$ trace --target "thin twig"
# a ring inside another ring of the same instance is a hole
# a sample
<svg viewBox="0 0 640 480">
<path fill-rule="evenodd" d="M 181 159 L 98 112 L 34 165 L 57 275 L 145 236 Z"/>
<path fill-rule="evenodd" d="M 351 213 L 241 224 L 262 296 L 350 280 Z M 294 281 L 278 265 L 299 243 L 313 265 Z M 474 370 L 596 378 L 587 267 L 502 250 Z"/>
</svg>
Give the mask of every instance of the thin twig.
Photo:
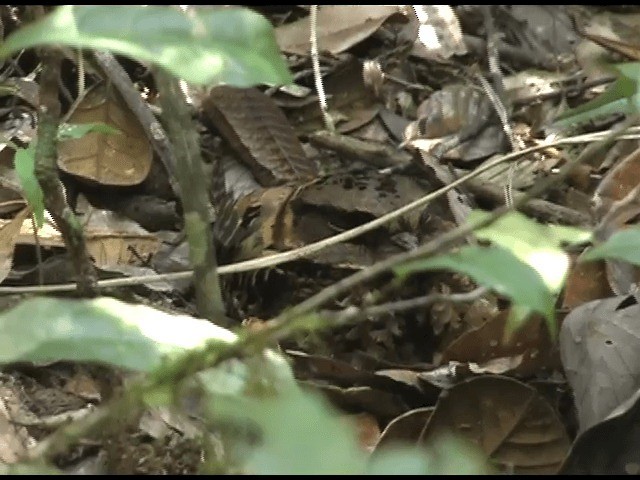
<svg viewBox="0 0 640 480">
<path fill-rule="evenodd" d="M 513 160 L 528 154 L 554 147 L 595 142 L 601 141 L 612 134 L 613 130 L 607 130 L 557 140 L 552 142 L 544 143 L 502 156 L 445 186 L 405 206 L 364 224 L 336 235 L 305 246 L 297 249 L 259 258 L 218 267 L 218 275 L 226 275 L 273 267 L 285 263 L 302 259 L 317 253 L 322 250 L 338 243 L 349 241 L 367 232 L 374 230 L 415 209 L 419 208 L 444 195 L 453 188 L 502 163 Z M 111 288 L 191 278 L 193 271 L 185 271 L 147 276 L 136 276 L 98 281 L 98 288 Z M 32 286 L 12 287 L 0 286 L 0 294 L 41 293 L 71 291 L 75 289 L 75 284 L 66 283 L 41 286 Z M 632 127 L 626 133 L 616 138 L 623 140 L 636 140 L 640 138 L 640 127 Z M 521 205 L 528 198 L 524 195 L 521 200 L 516 200 L 516 205 Z"/>
<path fill-rule="evenodd" d="M 471 302 L 480 298 L 488 292 L 488 288 L 484 287 L 479 287 L 469 292 L 450 294 L 434 293 L 420 297 L 392 302 L 382 304 L 363 308 L 349 307 L 339 312 L 322 312 L 321 316 L 329 321 L 333 325 L 351 322 L 365 318 L 371 318 L 394 313 L 398 313 L 419 308 L 424 308 L 436 302 L 444 301 L 454 303 L 466 303 Z"/>
<path fill-rule="evenodd" d="M 85 89 L 85 70 L 83 53 L 82 49 L 78 49 L 77 53 L 78 57 L 77 67 L 78 71 L 78 85 L 77 89 L 79 98 L 82 95 Z"/>
<path fill-rule="evenodd" d="M 310 11 L 310 31 L 311 57 L 315 83 L 317 93 L 320 107 L 325 127 L 330 132 L 335 132 L 335 126 L 331 117 L 328 112 L 327 102 L 320 70 L 318 45 L 317 36 L 317 17 L 318 5 L 312 5 Z"/>
</svg>

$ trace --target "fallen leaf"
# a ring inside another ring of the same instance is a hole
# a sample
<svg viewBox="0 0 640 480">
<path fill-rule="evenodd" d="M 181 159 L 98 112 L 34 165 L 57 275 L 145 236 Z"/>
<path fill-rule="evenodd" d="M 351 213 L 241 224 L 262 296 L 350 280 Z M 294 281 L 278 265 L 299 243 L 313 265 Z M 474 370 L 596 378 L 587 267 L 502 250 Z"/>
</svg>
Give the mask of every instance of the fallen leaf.
<svg viewBox="0 0 640 480">
<path fill-rule="evenodd" d="M 422 442 L 428 445 L 450 432 L 469 440 L 480 447 L 496 467 L 504 471 L 512 470 L 516 473 L 552 474 L 557 472 L 570 447 L 570 441 L 562 423 L 551 406 L 535 389 L 513 379 L 499 376 L 482 376 L 459 384 L 441 395 L 421 437 Z"/>
<path fill-rule="evenodd" d="M 561 357 L 567 379 L 572 388 L 581 432 L 601 421 L 609 415 L 611 411 L 635 393 L 640 386 L 640 324 L 637 320 L 640 314 L 640 306 L 630 297 L 616 297 L 592 301 L 576 308 L 566 316 L 562 325 L 559 337 Z"/>
<path fill-rule="evenodd" d="M 99 85 L 87 93 L 69 118 L 69 123 L 80 124 L 99 122 L 118 129 L 120 134 L 107 134 L 93 131 L 77 139 L 71 139 L 60 142 L 58 150 L 58 166 L 65 172 L 106 185 L 130 186 L 140 184 L 150 171 L 153 154 L 151 146 L 141 125 L 119 96 L 114 87 L 109 85 Z"/>
<path fill-rule="evenodd" d="M 31 208 L 26 207 L 16 214 L 14 218 L 0 225 L 0 282 L 4 280 L 10 273 L 13 263 L 13 254 L 15 246 L 19 239 L 21 228 L 23 224 L 32 211 Z"/>
<path fill-rule="evenodd" d="M 371 5 L 329 5 L 318 8 L 317 25 L 318 48 L 322 51 L 328 51 L 333 54 L 341 53 L 370 36 L 391 16 L 400 12 L 397 6 Z M 283 51 L 300 55 L 307 55 L 310 51 L 310 20 L 308 16 L 301 19 L 281 26 L 275 29 L 276 37 L 278 44 Z"/>
<path fill-rule="evenodd" d="M 601 422 L 594 425 L 579 435 L 574 442 L 572 448 L 559 473 L 570 475 L 637 475 L 640 471 L 640 464 L 637 453 L 640 446 L 640 389 L 633 396 L 623 403 Z"/>
</svg>

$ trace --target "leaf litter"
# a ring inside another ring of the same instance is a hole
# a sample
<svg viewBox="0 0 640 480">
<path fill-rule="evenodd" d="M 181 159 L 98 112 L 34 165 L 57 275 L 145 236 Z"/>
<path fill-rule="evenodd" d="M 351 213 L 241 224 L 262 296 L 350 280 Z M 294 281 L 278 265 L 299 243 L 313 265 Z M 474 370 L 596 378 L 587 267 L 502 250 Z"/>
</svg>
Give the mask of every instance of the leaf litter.
<svg viewBox="0 0 640 480">
<path fill-rule="evenodd" d="M 309 17 L 306 7 L 255 7 L 276 26 L 276 38 L 299 88 L 238 90 L 219 86 L 197 103 L 201 139 L 212 172 L 223 172 L 224 182 L 212 182 L 214 205 L 223 237 L 245 241 L 221 257 L 225 263 L 295 249 L 376 220 L 509 152 L 541 145 L 559 131 L 552 121 L 569 106 L 575 108 L 596 97 L 613 74 L 595 68 L 594 55 L 617 53 L 635 60 L 637 13 L 576 6 L 438 6 L 324 6 L 319 9 L 317 24 L 321 68 L 330 112 L 340 134 L 325 139 L 309 58 Z M 321 392 L 344 413 L 343 422 L 359 425 L 362 450 L 369 452 L 396 440 L 427 446 L 451 430 L 477 446 L 499 471 L 525 473 L 633 473 L 638 436 L 633 428 L 639 386 L 633 368 L 637 267 L 611 260 L 628 242 L 616 243 L 615 236 L 636 223 L 637 140 L 630 139 L 623 150 L 581 165 L 564 181 L 545 191 L 526 213 L 544 224 L 574 225 L 602 233 L 595 241 L 604 261 L 588 263 L 574 246 L 564 291 L 546 290 L 538 284 L 514 291 L 518 278 L 508 277 L 503 288 L 463 302 L 454 298 L 473 292 L 477 284 L 462 272 L 445 271 L 442 256 L 437 271 L 416 273 L 400 287 L 390 276 L 360 285 L 322 307 L 327 315 L 356 307 L 363 315 L 346 324 L 285 339 L 279 345 L 289 357 L 300 384 Z M 95 132 L 63 144 L 59 161 L 70 202 L 83 206 L 94 260 L 102 279 L 127 276 L 155 265 L 157 274 L 188 266 L 187 252 L 175 238 L 182 225 L 171 181 L 152 153 L 139 116 L 109 90 L 104 91 L 98 68 L 86 78 L 97 89 L 72 111 L 70 100 L 65 107 L 79 123 L 99 121 L 116 126 L 124 137 Z M 258 272 L 222 276 L 228 315 L 241 324 L 259 325 L 337 281 L 399 253 L 408 252 L 465 222 L 470 208 L 492 210 L 505 203 L 505 189 L 514 197 L 558 171 L 575 152 L 558 146 L 525 156 L 511 166 L 498 166 L 457 187 L 453 194 L 314 255 Z M 24 443 L 38 442 L 59 411 L 76 413 L 108 399 L 124 375 L 73 363 L 62 367 L 55 363 L 22 367 L 2 373 L 3 462 L 10 463 L 23 453 Z M 85 468 L 96 473 L 125 473 L 194 472 L 199 464 L 200 446 L 187 437 L 188 426 L 162 415 L 131 423 L 124 432 L 57 460 L 60 467 L 71 469 L 105 451 L 109 460 Z M 48 262 L 54 275 L 42 284 L 74 281 L 55 225 L 45 223 L 37 246 L 20 201 L 3 222 L 3 287 L 41 282 Z M 21 57 L 2 83 L 12 94 L 4 96 L 0 130 L 4 139 L 26 138 L 19 120 L 37 104 L 37 82 L 24 71 L 34 67 Z M 116 291 L 111 295 L 188 313 L 195 311 L 190 287 L 169 282 L 161 289 L 139 286 L 133 291 Z M 510 320 L 529 299 L 534 298 L 540 313 L 560 319 L 559 343 L 540 316 L 533 315 L 522 329 L 505 335 Z M 394 306 L 429 294 L 438 300 L 413 308 L 370 312 L 372 291 L 380 304 Z M 139 64 L 124 65 L 152 106 L 155 93 Z M 64 82 L 72 101 L 80 97 L 71 71 L 78 58 L 70 55 Z M 589 130 L 605 130 L 621 118 L 609 115 L 590 122 Z M 2 194 L 15 199 L 15 181 L 2 169 Z M 0 160 L 11 165 L 15 149 L 7 143 Z M 17 427 L 3 418 L 28 418 L 32 425 Z M 479 72 L 492 84 L 489 90 L 476 78 Z M 500 118 L 500 105 L 508 113 L 509 126 Z M 449 246 L 464 253 L 466 240 Z M 44 248 L 45 257 L 38 263 L 35 248 Z M 537 237 L 553 236 L 540 225 Z M 571 238 L 553 244 L 558 252 Z M 510 141 L 508 126 L 521 143 Z M 606 472 L 595 464 L 606 458 Z"/>
</svg>

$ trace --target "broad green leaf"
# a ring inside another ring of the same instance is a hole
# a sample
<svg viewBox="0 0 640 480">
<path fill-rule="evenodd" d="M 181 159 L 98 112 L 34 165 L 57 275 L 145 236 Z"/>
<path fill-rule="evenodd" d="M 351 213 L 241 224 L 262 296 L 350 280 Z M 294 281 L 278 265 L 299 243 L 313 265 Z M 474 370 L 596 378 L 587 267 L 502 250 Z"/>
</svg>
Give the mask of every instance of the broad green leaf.
<svg viewBox="0 0 640 480">
<path fill-rule="evenodd" d="M 42 45 L 59 44 L 80 48 L 106 50 L 158 65 L 184 80 L 197 84 L 227 84 L 244 87 L 260 84 L 290 84 L 292 78 L 277 45 L 273 28 L 266 18 L 246 8 L 202 8 L 188 12 L 168 6 L 63 5 L 57 8 L 43 19 L 20 28 L 10 35 L 0 47 L 0 57 L 6 57 L 23 49 Z"/>
<path fill-rule="evenodd" d="M 640 110 L 640 94 L 638 90 L 638 83 L 640 79 L 640 62 L 631 62 L 612 66 L 619 74 L 619 78 L 600 95 L 592 100 L 576 108 L 568 110 L 559 116 L 555 124 L 559 126 L 567 126 L 573 124 L 585 123 L 598 117 L 618 113 L 629 114 Z"/>
<path fill-rule="evenodd" d="M 407 447 L 402 448 L 396 447 L 383 450 L 373 455 L 368 466 L 367 471 L 367 475 L 388 475 L 392 476 L 399 475 L 429 475 L 429 469 L 428 460 L 424 452 L 424 448 L 415 447 L 411 448 Z"/>
<path fill-rule="evenodd" d="M 572 227 L 547 225 L 540 224 L 518 212 L 509 212 L 488 226 L 473 232 L 478 238 L 488 240 L 509 250 L 519 259 L 530 266 L 538 272 L 551 292 L 557 294 L 561 291 L 568 272 L 570 261 L 569 256 L 561 249 L 562 245 L 588 242 L 591 238 L 591 232 Z M 483 219 L 491 214 L 476 209 L 469 216 L 469 222 Z"/>
<path fill-rule="evenodd" d="M 44 220 L 44 195 L 40 185 L 35 176 L 35 148 L 36 142 L 32 141 L 28 148 L 18 148 L 15 153 L 14 162 L 16 173 L 26 199 L 33 211 L 36 224 L 38 229 L 42 227 Z"/>
<path fill-rule="evenodd" d="M 632 227 L 617 231 L 606 241 L 585 251 L 580 258 L 580 261 L 590 261 L 609 258 L 622 260 L 636 265 L 640 265 L 640 227 Z"/>
<path fill-rule="evenodd" d="M 396 275 L 403 276 L 426 270 L 445 269 L 457 271 L 468 275 L 479 284 L 493 289 L 499 293 L 511 299 L 515 304 L 524 306 L 545 316 L 551 332 L 555 332 L 554 307 L 554 296 L 538 273 L 508 250 L 498 246 L 483 247 L 477 246 L 466 246 L 456 252 L 422 260 L 413 261 L 395 268 Z"/>
<path fill-rule="evenodd" d="M 95 132 L 107 134 L 121 134 L 120 130 L 109 125 L 99 122 L 90 122 L 92 123 L 78 124 L 60 124 L 58 132 L 58 139 L 62 141 L 68 139 L 78 139 L 91 132 Z"/>
<path fill-rule="evenodd" d="M 192 348 L 202 347 L 208 340 L 231 344 L 236 338 L 235 334 L 208 321 L 182 315 L 173 315 L 142 305 L 130 305 L 112 298 L 104 297 L 90 300 L 79 300 L 44 298 L 33 298 L 0 315 L 0 364 L 22 361 L 45 362 L 64 360 L 71 361 L 94 361 L 138 371 L 149 371 L 159 366 L 166 357 L 181 354 Z"/>
<path fill-rule="evenodd" d="M 237 394 L 222 395 L 213 381 L 208 385 L 211 396 L 208 403 L 209 413 L 212 418 L 247 426 L 247 420 L 253 424 L 252 430 L 258 429 L 260 441 L 255 447 L 245 443 L 242 455 L 246 472 L 254 474 L 287 474 L 291 475 L 324 474 L 363 474 L 366 463 L 366 455 L 357 445 L 355 431 L 339 418 L 338 414 L 323 398 L 311 392 L 305 392 L 294 385 L 283 389 L 277 394 L 255 397 L 240 394 L 239 390 L 230 389 Z"/>
<path fill-rule="evenodd" d="M 28 463 L 20 463 L 8 464 L 0 463 L 0 475 L 62 475 L 64 472 L 52 466 L 43 464 L 33 463 Z"/>
<path fill-rule="evenodd" d="M 370 475 L 478 475 L 493 473 L 482 453 L 467 442 L 451 436 L 444 436 L 436 442 L 430 442 L 428 448 L 412 446 L 384 448 L 375 452 L 370 460 L 366 473 Z"/>
</svg>

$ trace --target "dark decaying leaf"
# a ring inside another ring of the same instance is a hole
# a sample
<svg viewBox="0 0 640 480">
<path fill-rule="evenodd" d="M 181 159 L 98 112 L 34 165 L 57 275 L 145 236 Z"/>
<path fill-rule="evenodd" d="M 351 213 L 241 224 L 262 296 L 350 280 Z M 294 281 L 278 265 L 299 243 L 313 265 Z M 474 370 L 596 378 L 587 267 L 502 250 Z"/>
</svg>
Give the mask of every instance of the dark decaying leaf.
<svg viewBox="0 0 640 480">
<path fill-rule="evenodd" d="M 395 417 L 406 411 L 408 407 L 402 396 L 391 391 L 383 390 L 366 386 L 341 387 L 334 385 L 329 385 L 312 382 L 301 382 L 305 385 L 316 387 L 330 399 L 333 404 L 346 411 L 365 411 L 383 419 L 390 419 Z"/>
<path fill-rule="evenodd" d="M 272 186 L 294 181 L 309 180 L 317 175 L 316 166 L 306 155 L 293 129 L 282 112 L 270 98 L 255 89 L 243 89 L 226 86 L 220 86 L 213 89 L 202 105 L 206 115 L 239 155 L 241 160 L 249 167 L 256 178 L 263 186 Z"/>
<path fill-rule="evenodd" d="M 520 329 L 513 333 L 509 338 L 505 338 L 505 333 L 509 312 L 505 310 L 479 327 L 474 328 L 463 333 L 446 348 L 443 353 L 442 364 L 453 361 L 481 363 L 504 357 L 515 357 L 522 354 L 522 360 L 515 369 L 516 374 L 525 376 L 534 374 L 544 368 L 559 366 L 558 353 L 551 338 L 542 318 L 538 316 L 532 318 Z"/>
<path fill-rule="evenodd" d="M 632 297 L 616 297 L 589 302 L 575 309 L 565 318 L 559 336 L 561 357 L 567 378 L 572 388 L 581 432 L 601 421 L 610 414 L 612 410 L 634 394 L 640 386 L 640 324 L 638 320 L 640 308 Z"/>
<path fill-rule="evenodd" d="M 417 181 L 409 176 L 399 175 L 382 175 L 372 168 L 365 169 L 336 174 L 306 187 L 297 195 L 294 204 L 299 206 L 303 205 L 331 209 L 342 212 L 354 212 L 371 215 L 374 219 L 401 207 L 429 193 L 429 185 Z M 421 211 L 415 210 L 408 214 L 410 224 L 415 228 Z M 439 212 L 442 217 L 446 211 L 443 202 L 433 202 L 440 207 Z"/>
<path fill-rule="evenodd" d="M 575 475 L 619 475 L 640 473 L 640 461 L 638 455 L 640 444 L 640 389 L 634 395 L 617 408 L 603 421 L 592 426 L 577 437 L 568 456 L 559 473 Z"/>
</svg>

